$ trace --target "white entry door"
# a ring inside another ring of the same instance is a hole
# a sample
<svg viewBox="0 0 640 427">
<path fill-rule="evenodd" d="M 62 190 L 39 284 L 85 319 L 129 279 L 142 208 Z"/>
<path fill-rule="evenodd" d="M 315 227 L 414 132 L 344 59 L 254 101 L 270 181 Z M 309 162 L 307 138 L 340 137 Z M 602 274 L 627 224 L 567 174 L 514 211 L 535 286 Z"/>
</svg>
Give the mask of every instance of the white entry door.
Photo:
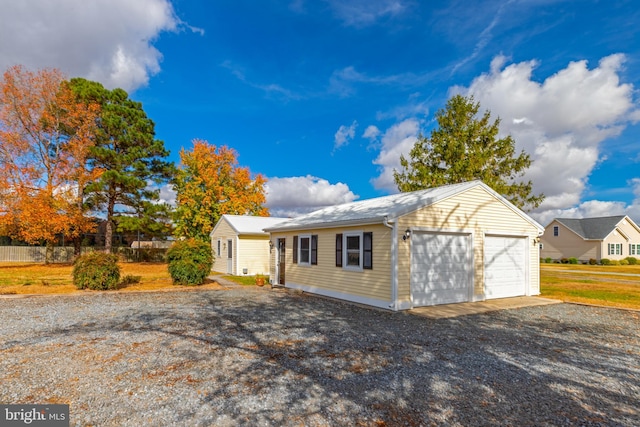
<svg viewBox="0 0 640 427">
<path fill-rule="evenodd" d="M 461 302 L 469 301 L 472 288 L 473 255 L 472 250 L 471 235 L 467 234 L 447 233 L 436 233 L 415 231 L 410 237 L 411 251 L 411 292 L 414 307 Z"/>
<path fill-rule="evenodd" d="M 487 299 L 498 298 L 502 298 L 526 295 L 527 265 L 527 258 L 526 250 L 528 239 L 524 237 L 492 236 L 485 236 L 484 255 L 485 295 Z"/>
</svg>

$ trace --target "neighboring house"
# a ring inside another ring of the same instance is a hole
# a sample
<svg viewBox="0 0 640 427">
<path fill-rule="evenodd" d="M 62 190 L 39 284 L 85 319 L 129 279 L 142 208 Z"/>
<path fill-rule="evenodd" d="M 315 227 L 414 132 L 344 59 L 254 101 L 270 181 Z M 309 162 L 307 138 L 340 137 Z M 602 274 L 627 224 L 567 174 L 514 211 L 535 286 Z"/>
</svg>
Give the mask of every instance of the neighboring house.
<svg viewBox="0 0 640 427">
<path fill-rule="evenodd" d="M 287 220 L 287 218 L 231 215 L 223 215 L 210 234 L 214 261 L 212 271 L 235 275 L 245 275 L 266 274 L 269 270 L 269 254 L 271 249 L 269 245 L 269 234 L 262 230 L 265 228 Z"/>
<path fill-rule="evenodd" d="M 556 218 L 547 226 L 541 240 L 541 257 L 556 260 L 564 258 L 576 258 L 582 261 L 588 261 L 592 259 L 599 261 L 603 258 L 618 260 L 631 256 L 640 258 L 640 228 L 626 215 L 616 216 L 576 219 L 564 218 Z"/>
<path fill-rule="evenodd" d="M 539 294 L 539 262 L 538 239 L 544 228 L 482 182 L 473 181 L 413 192 L 398 194 L 325 208 L 267 228 L 274 246 L 271 256 L 271 280 L 273 284 L 392 310 L 402 310 L 422 306 Z"/>
</svg>

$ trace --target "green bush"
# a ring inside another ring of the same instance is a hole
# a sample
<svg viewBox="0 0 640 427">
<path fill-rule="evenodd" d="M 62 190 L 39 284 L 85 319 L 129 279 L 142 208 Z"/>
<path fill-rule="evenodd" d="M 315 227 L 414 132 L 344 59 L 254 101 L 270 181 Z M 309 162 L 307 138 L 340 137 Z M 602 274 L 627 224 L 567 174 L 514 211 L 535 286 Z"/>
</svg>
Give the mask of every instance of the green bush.
<svg viewBox="0 0 640 427">
<path fill-rule="evenodd" d="M 614 265 L 615 266 L 620 265 L 620 261 L 616 260 L 610 260 L 610 265 Z"/>
<path fill-rule="evenodd" d="M 552 263 L 552 261 L 553 261 L 551 257 L 546 257 L 545 259 L 545 263 Z"/>
<path fill-rule="evenodd" d="M 572 257 L 568 259 L 568 263 L 571 264 L 578 264 L 578 259 L 574 257 Z"/>
<path fill-rule="evenodd" d="M 602 258 L 601 260 L 601 264 L 604 265 L 611 265 L 611 260 L 606 258 Z"/>
<path fill-rule="evenodd" d="M 128 285 L 137 284 L 141 282 L 142 276 L 129 275 L 125 275 L 122 279 L 120 283 L 120 286 L 124 286 L 123 287 Z"/>
<path fill-rule="evenodd" d="M 589 260 L 589 264 L 592 265 L 593 265 L 597 264 L 597 260 L 593 258 L 590 258 Z"/>
<path fill-rule="evenodd" d="M 565 257 L 561 258 L 560 262 L 563 264 L 565 264 L 569 263 L 569 259 L 567 258 L 563 258 Z"/>
<path fill-rule="evenodd" d="M 204 241 L 193 239 L 187 239 L 174 243 L 167 253 L 168 269 L 174 283 L 180 285 L 198 285 L 202 284 L 211 271 L 213 260 L 212 251 L 209 243 Z"/>
<path fill-rule="evenodd" d="M 97 252 L 90 252 L 77 258 L 74 264 L 73 273 L 73 281 L 75 286 L 79 289 L 104 290 L 117 289 L 120 279 L 120 269 L 117 264 L 118 258 L 116 255 Z"/>
<path fill-rule="evenodd" d="M 626 259 L 628 263 L 628 265 L 637 265 L 638 263 L 638 259 L 634 257 L 627 257 Z"/>
</svg>

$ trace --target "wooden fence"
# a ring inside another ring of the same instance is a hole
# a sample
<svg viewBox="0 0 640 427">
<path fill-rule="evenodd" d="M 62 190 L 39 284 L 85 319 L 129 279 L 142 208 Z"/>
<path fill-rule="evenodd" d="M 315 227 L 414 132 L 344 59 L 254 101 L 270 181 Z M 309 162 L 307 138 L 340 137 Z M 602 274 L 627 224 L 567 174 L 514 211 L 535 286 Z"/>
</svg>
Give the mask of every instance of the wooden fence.
<svg viewBox="0 0 640 427">
<path fill-rule="evenodd" d="M 41 263 L 45 262 L 46 254 L 46 247 L 14 246 L 0 246 L 0 262 L 28 262 Z M 118 254 L 122 261 L 133 262 L 139 261 L 150 262 L 164 262 L 167 249 L 161 248 L 140 248 L 120 247 L 113 250 Z M 53 247 L 53 258 L 50 262 L 57 263 L 69 263 L 74 261 L 74 247 Z M 104 248 L 86 247 L 82 247 L 82 253 L 103 249 Z"/>
</svg>

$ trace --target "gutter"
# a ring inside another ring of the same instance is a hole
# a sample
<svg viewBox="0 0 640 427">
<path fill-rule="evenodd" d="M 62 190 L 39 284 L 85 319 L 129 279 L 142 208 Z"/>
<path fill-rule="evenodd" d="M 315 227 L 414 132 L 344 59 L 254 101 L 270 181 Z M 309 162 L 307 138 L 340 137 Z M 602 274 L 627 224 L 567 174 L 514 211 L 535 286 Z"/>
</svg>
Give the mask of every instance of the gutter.
<svg viewBox="0 0 640 427">
<path fill-rule="evenodd" d="M 391 261 L 392 265 L 391 272 L 391 283 L 392 289 L 391 302 L 388 307 L 397 312 L 398 308 L 398 242 L 397 223 L 393 221 L 389 221 L 387 215 L 383 219 L 383 224 L 392 230 L 392 240 Z"/>
</svg>

